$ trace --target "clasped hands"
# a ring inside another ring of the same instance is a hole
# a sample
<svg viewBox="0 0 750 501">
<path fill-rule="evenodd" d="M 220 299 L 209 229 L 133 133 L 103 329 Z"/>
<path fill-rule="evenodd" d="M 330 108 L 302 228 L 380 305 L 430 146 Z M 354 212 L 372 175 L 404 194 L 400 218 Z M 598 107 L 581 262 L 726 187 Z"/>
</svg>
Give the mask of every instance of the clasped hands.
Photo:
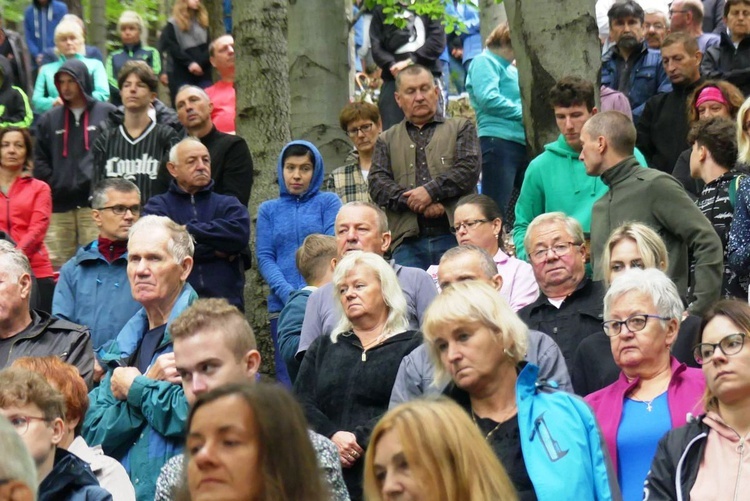
<svg viewBox="0 0 750 501">
<path fill-rule="evenodd" d="M 445 208 L 440 202 L 433 202 L 431 196 L 424 187 L 421 186 L 407 191 L 403 195 L 407 199 L 406 203 L 410 210 L 417 213 L 422 214 L 427 218 L 436 218 L 445 214 Z"/>
<path fill-rule="evenodd" d="M 145 375 L 149 379 L 165 381 L 176 384 L 181 384 L 181 378 L 176 368 L 174 353 L 167 353 L 159 356 L 149 369 Z M 136 377 L 142 375 L 138 368 L 134 367 L 117 367 L 113 372 L 110 382 L 111 392 L 116 399 L 124 401 L 127 400 L 128 393 Z"/>
</svg>

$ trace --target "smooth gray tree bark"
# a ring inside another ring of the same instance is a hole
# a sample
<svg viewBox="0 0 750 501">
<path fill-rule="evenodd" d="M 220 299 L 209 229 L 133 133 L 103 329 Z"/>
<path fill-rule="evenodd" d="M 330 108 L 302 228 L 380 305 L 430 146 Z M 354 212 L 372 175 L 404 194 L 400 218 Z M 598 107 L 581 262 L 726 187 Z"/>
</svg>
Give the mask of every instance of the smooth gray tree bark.
<svg viewBox="0 0 750 501">
<path fill-rule="evenodd" d="M 524 109 L 524 121 L 531 158 L 542 152 L 545 144 L 555 139 L 559 134 L 548 99 L 548 91 L 562 76 L 575 75 L 597 83 L 601 54 L 593 0 L 504 0 L 511 31 L 511 35 L 516 57 Z"/>
<path fill-rule="evenodd" d="M 278 197 L 279 191 L 276 182 L 276 163 L 279 152 L 290 139 L 290 103 L 287 44 L 286 40 L 287 22 L 287 0 L 243 0 L 234 3 L 233 28 L 237 58 L 236 83 L 237 133 L 247 141 L 254 159 L 254 182 L 249 207 L 252 222 L 251 245 L 254 255 L 257 215 L 258 207 L 263 201 Z M 261 371 L 265 374 L 273 374 L 273 347 L 271 342 L 267 308 L 267 297 L 269 289 L 258 272 L 257 260 L 254 256 L 252 269 L 248 271 L 245 293 L 246 315 L 256 335 L 263 360 Z"/>
<path fill-rule="evenodd" d="M 483 42 L 497 25 L 507 20 L 507 17 L 504 4 L 502 3 L 498 3 L 497 0 L 479 0 L 480 22 L 480 31 Z"/>
<path fill-rule="evenodd" d="M 293 139 L 305 139 L 316 145 L 323 155 L 327 173 L 344 164 L 347 155 L 353 148 L 339 125 L 338 115 L 353 93 L 349 62 L 349 19 L 351 15 L 351 0 L 289 0 L 289 23 L 288 38 L 289 46 L 289 81 L 291 96 L 291 131 Z"/>
</svg>

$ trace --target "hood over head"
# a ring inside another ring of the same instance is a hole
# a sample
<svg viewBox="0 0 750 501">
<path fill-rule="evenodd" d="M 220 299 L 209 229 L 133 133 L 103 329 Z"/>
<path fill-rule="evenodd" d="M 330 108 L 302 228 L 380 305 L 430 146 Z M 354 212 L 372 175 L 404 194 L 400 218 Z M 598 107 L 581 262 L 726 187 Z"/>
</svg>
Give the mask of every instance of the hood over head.
<svg viewBox="0 0 750 501">
<path fill-rule="evenodd" d="M 72 58 L 65 61 L 55 74 L 54 79 L 55 85 L 59 94 L 60 90 L 58 84 L 58 76 L 62 74 L 70 75 L 78 84 L 82 91 L 88 101 L 92 101 L 93 85 L 93 80 L 85 64 L 80 60 L 76 58 Z"/>
<path fill-rule="evenodd" d="M 308 190 L 298 197 L 301 200 L 306 200 L 318 193 L 322 184 L 325 175 L 323 160 L 322 156 L 316 147 L 310 142 L 302 140 L 294 140 L 285 145 L 278 158 L 277 167 L 277 173 L 280 192 L 280 196 L 293 196 L 288 191 L 284 182 L 283 169 L 283 164 L 282 159 L 286 150 L 294 145 L 299 145 L 307 147 L 312 152 L 314 159 L 314 166 L 313 175 Z"/>
</svg>

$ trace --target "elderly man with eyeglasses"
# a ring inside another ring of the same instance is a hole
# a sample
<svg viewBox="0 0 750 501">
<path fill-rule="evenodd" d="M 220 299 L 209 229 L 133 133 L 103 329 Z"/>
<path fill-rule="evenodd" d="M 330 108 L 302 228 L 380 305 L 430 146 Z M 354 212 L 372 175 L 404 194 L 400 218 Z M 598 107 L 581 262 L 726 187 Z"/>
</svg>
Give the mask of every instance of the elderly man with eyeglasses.
<svg viewBox="0 0 750 501">
<path fill-rule="evenodd" d="M 573 359 L 578 344 L 592 332 L 601 329 L 604 288 L 600 282 L 594 282 L 585 275 L 587 249 L 582 228 L 577 220 L 559 211 L 538 215 L 528 226 L 524 245 L 540 290 L 539 299 L 519 310 L 518 315 L 530 328 L 548 334 L 560 347 L 568 367 L 572 367 Z"/>
<path fill-rule="evenodd" d="M 102 180 L 94 189 L 92 200 L 92 217 L 99 230 L 99 237 L 78 250 L 75 256 L 62 266 L 53 298 L 52 314 L 59 318 L 87 326 L 91 329 L 92 343 L 97 356 L 94 369 L 94 381 L 98 382 L 104 373 L 98 358 L 104 353 L 123 327 L 141 307 L 132 297 L 126 272 L 128 233 L 133 224 L 137 221 L 141 213 L 140 192 L 135 183 L 119 178 Z"/>
</svg>

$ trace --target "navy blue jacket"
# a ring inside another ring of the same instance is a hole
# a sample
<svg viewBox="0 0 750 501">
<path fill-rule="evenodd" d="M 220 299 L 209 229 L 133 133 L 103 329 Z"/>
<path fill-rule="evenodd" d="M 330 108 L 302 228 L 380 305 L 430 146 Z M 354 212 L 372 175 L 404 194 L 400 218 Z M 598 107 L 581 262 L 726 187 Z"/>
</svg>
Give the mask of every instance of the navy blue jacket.
<svg viewBox="0 0 750 501">
<path fill-rule="evenodd" d="M 176 222 L 187 226 L 188 231 L 195 240 L 194 266 L 188 280 L 200 297 L 223 297 L 240 309 L 244 309 L 243 293 L 244 285 L 244 265 L 239 253 L 247 248 L 250 236 L 250 220 L 248 210 L 233 196 L 221 195 L 213 192 L 213 181 L 194 195 L 184 192 L 173 179 L 167 193 L 151 197 L 144 208 L 144 215 L 151 214 L 166 216 Z"/>
<path fill-rule="evenodd" d="M 55 458 L 52 471 L 45 477 L 39 486 L 38 501 L 111 501 L 112 497 L 110 493 L 101 487 L 95 475 L 84 461 L 73 454 L 58 447 L 55 453 Z"/>
<path fill-rule="evenodd" d="M 647 100 L 658 93 L 672 91 L 671 83 L 663 67 L 661 55 L 659 50 L 649 48 L 646 42 L 644 41 L 640 52 L 631 56 L 636 58 L 630 75 L 628 92 L 619 88 L 618 60 L 623 60 L 615 44 L 602 56 L 601 79 L 602 85 L 622 92 L 627 95 L 631 105 L 634 123 L 637 123 Z"/>
</svg>

